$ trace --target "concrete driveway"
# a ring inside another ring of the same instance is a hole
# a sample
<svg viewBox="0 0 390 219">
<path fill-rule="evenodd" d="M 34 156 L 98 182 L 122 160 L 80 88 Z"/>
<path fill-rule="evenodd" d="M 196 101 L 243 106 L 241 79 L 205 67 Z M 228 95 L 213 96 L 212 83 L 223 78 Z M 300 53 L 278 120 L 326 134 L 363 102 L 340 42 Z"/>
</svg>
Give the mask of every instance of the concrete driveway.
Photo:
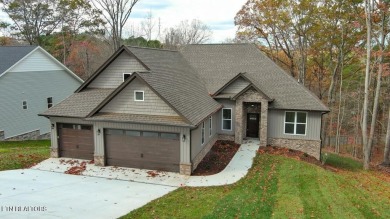
<svg viewBox="0 0 390 219">
<path fill-rule="evenodd" d="M 116 218 L 144 205 L 152 200 L 160 197 L 176 189 L 177 187 L 147 183 L 143 183 L 86 176 L 78 176 L 60 173 L 30 169 L 22 169 L 20 170 L 0 171 L 0 218 Z"/>
</svg>

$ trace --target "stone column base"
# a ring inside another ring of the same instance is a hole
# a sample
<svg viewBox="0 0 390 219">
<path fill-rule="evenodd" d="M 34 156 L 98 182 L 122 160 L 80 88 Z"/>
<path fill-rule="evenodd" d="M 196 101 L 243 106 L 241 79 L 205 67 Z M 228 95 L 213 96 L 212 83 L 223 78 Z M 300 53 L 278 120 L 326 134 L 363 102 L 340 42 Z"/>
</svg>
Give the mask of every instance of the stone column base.
<svg viewBox="0 0 390 219">
<path fill-rule="evenodd" d="M 94 158 L 94 164 L 97 166 L 105 166 L 105 160 L 104 156 L 95 155 Z"/>
<path fill-rule="evenodd" d="M 192 165 L 190 164 L 186 164 L 182 163 L 181 165 L 180 163 L 180 174 L 185 175 L 191 176 L 189 175 L 191 175 Z"/>
<path fill-rule="evenodd" d="M 50 157 L 53 158 L 58 158 L 59 157 L 58 148 L 50 148 Z"/>
</svg>

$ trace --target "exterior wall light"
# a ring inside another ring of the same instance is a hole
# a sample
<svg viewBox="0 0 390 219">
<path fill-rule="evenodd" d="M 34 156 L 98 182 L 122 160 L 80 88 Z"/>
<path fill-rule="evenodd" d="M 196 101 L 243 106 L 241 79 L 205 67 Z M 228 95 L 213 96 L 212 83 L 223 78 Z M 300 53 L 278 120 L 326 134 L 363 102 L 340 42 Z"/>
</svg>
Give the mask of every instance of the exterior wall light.
<svg viewBox="0 0 390 219">
<path fill-rule="evenodd" d="M 186 135 L 183 134 L 182 139 L 182 140 L 184 143 L 186 139 Z"/>
<path fill-rule="evenodd" d="M 98 135 L 102 134 L 101 133 L 101 130 L 99 128 L 97 131 Z"/>
</svg>

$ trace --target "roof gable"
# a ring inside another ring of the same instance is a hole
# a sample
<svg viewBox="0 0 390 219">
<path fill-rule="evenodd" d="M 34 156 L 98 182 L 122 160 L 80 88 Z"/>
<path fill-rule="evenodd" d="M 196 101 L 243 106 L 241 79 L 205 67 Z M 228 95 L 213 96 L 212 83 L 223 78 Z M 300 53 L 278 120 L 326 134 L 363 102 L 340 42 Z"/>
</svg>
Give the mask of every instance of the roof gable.
<svg viewBox="0 0 390 219">
<path fill-rule="evenodd" d="M 21 60 L 29 53 L 37 48 L 36 46 L 1 46 L 0 49 L 0 61 L 1 59 L 0 66 L 0 76 L 4 73 L 6 72 Z"/>
</svg>

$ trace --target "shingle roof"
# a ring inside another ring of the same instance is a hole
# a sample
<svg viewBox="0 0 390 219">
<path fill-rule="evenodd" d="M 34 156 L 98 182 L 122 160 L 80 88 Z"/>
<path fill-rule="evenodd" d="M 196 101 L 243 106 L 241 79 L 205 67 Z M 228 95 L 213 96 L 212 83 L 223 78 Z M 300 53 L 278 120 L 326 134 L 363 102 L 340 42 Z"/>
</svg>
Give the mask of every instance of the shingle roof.
<svg viewBox="0 0 390 219">
<path fill-rule="evenodd" d="M 124 122 L 129 122 L 147 124 L 169 125 L 180 126 L 188 126 L 188 125 L 181 117 L 177 116 L 172 116 L 150 115 L 133 114 L 115 113 L 98 113 L 93 116 L 89 118 L 86 118 L 86 120 L 97 121 L 103 121 Z"/>
<path fill-rule="evenodd" d="M 178 51 L 162 50 L 131 47 L 127 48 L 146 65 L 151 71 L 147 73 L 138 73 L 142 78 L 160 95 L 173 107 L 193 125 L 197 125 L 206 117 L 221 108 L 221 105 L 210 96 L 203 82 L 199 77 L 196 71 L 188 63 Z"/>
<path fill-rule="evenodd" d="M 328 111 L 327 107 L 311 92 L 289 75 L 265 55 L 253 44 L 208 44 L 204 45 L 189 45 L 183 48 L 181 52 L 188 61 L 197 71 L 210 93 L 213 94 L 217 91 L 239 73 L 245 73 L 245 76 L 249 79 L 265 94 L 275 100 L 270 104 L 270 108 L 324 111 Z"/>
<path fill-rule="evenodd" d="M 36 46 L 0 46 L 0 75 L 2 75 L 5 71 L 11 67 L 20 60 L 36 48 L 38 47 Z"/>
<path fill-rule="evenodd" d="M 84 118 L 102 102 L 108 95 L 112 93 L 116 89 L 86 89 L 81 92 L 75 93 L 66 99 L 52 107 L 40 115 L 45 116 L 50 116 L 71 117 Z"/>
</svg>

